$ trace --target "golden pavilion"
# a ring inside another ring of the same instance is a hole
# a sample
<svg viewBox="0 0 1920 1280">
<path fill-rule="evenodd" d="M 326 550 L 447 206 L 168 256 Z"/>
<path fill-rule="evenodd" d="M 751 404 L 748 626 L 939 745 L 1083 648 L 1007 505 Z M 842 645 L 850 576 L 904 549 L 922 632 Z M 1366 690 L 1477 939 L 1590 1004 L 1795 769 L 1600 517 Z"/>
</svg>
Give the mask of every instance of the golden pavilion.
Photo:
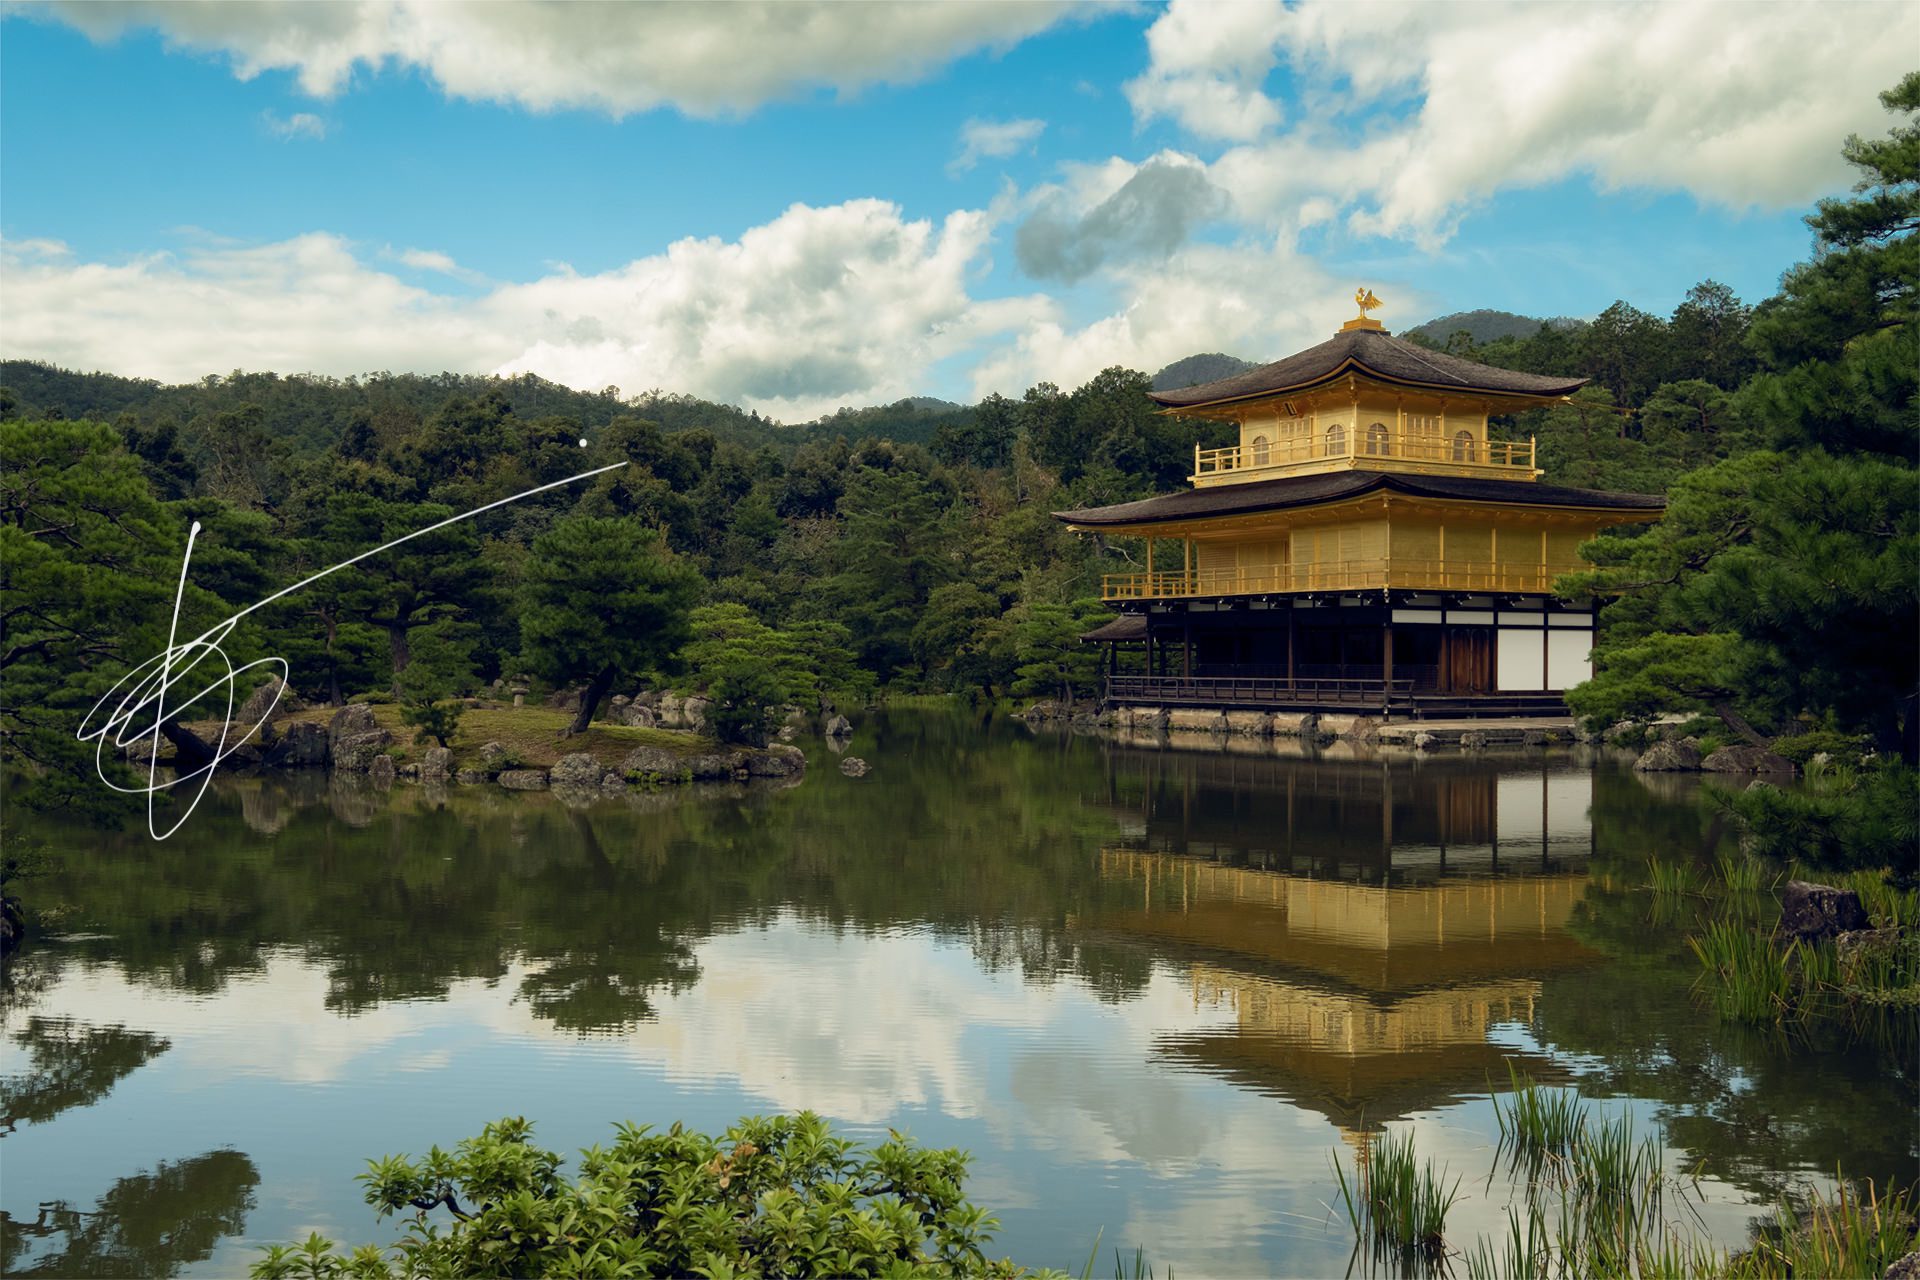
<svg viewBox="0 0 1920 1280">
<path fill-rule="evenodd" d="M 1361 291 L 1362 313 L 1326 342 L 1259 368 L 1201 385 L 1151 394 L 1166 414 L 1236 424 L 1238 444 L 1195 451 L 1190 490 L 1111 506 L 1053 513 L 1074 531 L 1145 539 L 1142 571 L 1107 576 L 1102 594 L 1121 616 L 1085 638 L 1107 645 L 1110 702 L 1305 709 L 1345 706 L 1417 715 L 1565 712 L 1561 692 L 1591 675 L 1594 607 L 1553 598 L 1551 581 L 1582 566 L 1576 548 L 1609 526 L 1658 519 L 1663 498 L 1542 484 L 1533 442 L 1495 441 L 1488 419 L 1566 400 L 1588 380 L 1496 369 L 1396 338 L 1365 313 L 1378 301 Z"/>
</svg>

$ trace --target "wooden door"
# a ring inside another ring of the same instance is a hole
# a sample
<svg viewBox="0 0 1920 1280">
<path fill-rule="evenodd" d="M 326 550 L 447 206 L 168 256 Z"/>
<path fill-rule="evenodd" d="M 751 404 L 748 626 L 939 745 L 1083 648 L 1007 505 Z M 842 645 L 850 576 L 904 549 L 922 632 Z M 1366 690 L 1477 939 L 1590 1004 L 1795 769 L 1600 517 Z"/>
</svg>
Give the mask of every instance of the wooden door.
<svg viewBox="0 0 1920 1280">
<path fill-rule="evenodd" d="M 1493 691 L 1492 631 L 1482 628 L 1449 628 L 1442 686 L 1448 693 L 1465 694 L 1489 693 Z"/>
</svg>

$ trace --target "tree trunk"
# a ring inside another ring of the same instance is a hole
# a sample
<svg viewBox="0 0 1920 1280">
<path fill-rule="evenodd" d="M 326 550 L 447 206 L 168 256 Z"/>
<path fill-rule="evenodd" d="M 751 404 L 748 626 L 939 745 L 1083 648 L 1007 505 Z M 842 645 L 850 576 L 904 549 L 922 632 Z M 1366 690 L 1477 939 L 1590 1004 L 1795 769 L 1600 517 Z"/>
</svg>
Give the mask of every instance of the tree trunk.
<svg viewBox="0 0 1920 1280">
<path fill-rule="evenodd" d="M 1763 736 L 1733 708 L 1731 704 L 1723 700 L 1715 703 L 1714 708 L 1720 719 L 1733 731 L 1751 745 L 1767 750 L 1772 750 L 1772 742 Z"/>
<path fill-rule="evenodd" d="M 617 673 L 614 665 L 608 665 L 595 675 L 586 689 L 582 692 L 576 717 L 561 737 L 569 737 L 587 730 L 600 704 L 611 688 Z"/>
<path fill-rule="evenodd" d="M 320 614 L 326 625 L 326 640 L 324 650 L 327 662 L 328 674 L 328 705 L 336 707 L 344 705 L 339 683 L 337 659 L 334 652 L 337 635 L 338 618 L 332 609 L 323 609 Z"/>
<path fill-rule="evenodd" d="M 176 769 L 184 772 L 198 769 L 214 762 L 216 755 L 215 749 L 176 719 L 171 718 L 161 721 L 160 730 L 162 735 L 175 749 L 174 765 Z"/>
</svg>

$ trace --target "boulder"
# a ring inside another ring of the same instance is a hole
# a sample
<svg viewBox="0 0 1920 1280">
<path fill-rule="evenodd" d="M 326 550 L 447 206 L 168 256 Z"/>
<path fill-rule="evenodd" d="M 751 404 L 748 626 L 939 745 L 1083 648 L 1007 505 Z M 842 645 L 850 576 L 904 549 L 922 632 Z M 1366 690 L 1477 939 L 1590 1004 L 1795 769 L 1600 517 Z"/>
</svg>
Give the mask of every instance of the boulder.
<svg viewBox="0 0 1920 1280">
<path fill-rule="evenodd" d="M 371 731 L 333 738 L 331 758 L 332 768 L 338 772 L 358 773 L 371 771 L 375 758 L 383 753 L 391 741 L 391 734 L 384 729 L 376 728 Z"/>
<path fill-rule="evenodd" d="M 1920 1250 L 1915 1250 L 1890 1263 L 1883 1275 L 1883 1280 L 1920 1280 Z"/>
<path fill-rule="evenodd" d="M 284 767 L 316 767 L 326 764 L 330 749 L 329 727 L 310 722 L 295 722 L 288 725 L 267 754 L 266 764 Z"/>
<path fill-rule="evenodd" d="M 591 754 L 582 752 L 565 755 L 555 763 L 549 773 L 548 781 L 554 788 L 598 788 L 605 767 Z"/>
<path fill-rule="evenodd" d="M 1723 747 L 1713 752 L 1700 762 L 1699 767 L 1704 771 L 1719 773 L 1743 774 L 1791 775 L 1796 771 L 1793 763 L 1766 748 L 1745 744 Z"/>
<path fill-rule="evenodd" d="M 484 783 L 489 780 L 489 775 L 483 770 L 471 768 L 464 768 L 457 771 L 455 775 L 455 781 L 462 785 L 475 785 Z"/>
<path fill-rule="evenodd" d="M 1539 729 L 1531 729 L 1524 731 L 1522 737 L 1523 745 L 1534 747 L 1544 746 L 1548 745 L 1551 739 L 1547 731 Z"/>
<path fill-rule="evenodd" d="M 421 772 L 421 765 L 416 762 L 405 762 L 398 766 L 399 777 L 418 782 Z"/>
<path fill-rule="evenodd" d="M 491 741 L 484 744 L 479 750 L 477 759 L 480 770 L 489 774 L 497 773 L 507 766 L 510 751 L 499 741 Z"/>
<path fill-rule="evenodd" d="M 1832 938 L 1841 933 L 1868 930 L 1870 921 L 1857 892 L 1796 880 L 1787 882 L 1780 891 L 1781 911 L 1779 931 L 1789 938 L 1812 941 Z"/>
<path fill-rule="evenodd" d="M 689 696 L 682 701 L 682 716 L 683 728 L 701 733 L 706 729 L 708 721 L 708 712 L 712 704 L 710 699 L 697 696 Z"/>
<path fill-rule="evenodd" d="M 1413 736 L 1411 744 L 1415 750 L 1427 750 L 1437 745 L 1437 738 L 1432 732 L 1420 731 Z"/>
<path fill-rule="evenodd" d="M 1689 739 L 1663 739 L 1653 743 L 1636 761 L 1633 768 L 1642 772 L 1679 772 L 1698 770 L 1701 760 L 1697 747 Z"/>
<path fill-rule="evenodd" d="M 1856 930 L 1837 933 L 1833 939 L 1836 952 L 1844 969 L 1851 970 L 1864 959 L 1878 957 L 1893 958 L 1905 934 L 1903 929 L 1896 927 Z"/>
<path fill-rule="evenodd" d="M 274 740 L 274 722 L 284 715 L 301 707 L 300 701 L 278 676 L 270 679 L 247 698 L 237 712 L 234 723 L 242 731 L 255 725 L 259 726 L 257 741 L 264 745 L 271 745 Z"/>
<path fill-rule="evenodd" d="M 750 775 L 757 777 L 787 777 L 803 773 L 806 767 L 805 755 L 798 748 L 777 744 L 761 750 L 747 753 L 746 766 Z"/>
<path fill-rule="evenodd" d="M 503 788 L 520 791 L 531 791 L 547 789 L 547 776 L 544 771 L 536 769 L 512 769 L 503 771 L 497 777 L 498 784 Z"/>
<path fill-rule="evenodd" d="M 1350 739 L 1356 741 L 1368 741 L 1376 736 L 1379 722 L 1370 716 L 1349 714 L 1324 714 L 1318 717 L 1317 736 L 1322 738 L 1333 737 Z"/>
<path fill-rule="evenodd" d="M 327 729 L 330 753 L 336 750 L 343 739 L 376 731 L 379 727 L 371 707 L 363 704 L 351 704 L 340 709 L 332 716 Z"/>
<path fill-rule="evenodd" d="M 1470 730 L 1462 733 L 1458 740 L 1458 745 L 1464 750 L 1475 750 L 1484 749 L 1488 744 L 1489 739 L 1485 732 L 1477 730 Z"/>
<path fill-rule="evenodd" d="M 854 730 L 850 721 L 843 715 L 835 714 L 828 719 L 825 726 L 825 734 L 830 738 L 836 738 L 850 736 Z"/>
<path fill-rule="evenodd" d="M 776 733 L 777 740 L 783 743 L 792 742 L 798 735 L 798 728 L 791 724 L 783 724 L 778 729 Z"/>
<path fill-rule="evenodd" d="M 1060 704 L 1052 700 L 1042 700 L 1029 705 L 1021 714 L 1024 719 L 1030 722 L 1046 721 L 1064 718 L 1066 711 Z"/>
<path fill-rule="evenodd" d="M 450 749 L 436 746 L 425 751 L 418 774 L 423 782 L 445 782 L 452 770 L 453 753 Z"/>
<path fill-rule="evenodd" d="M 654 708 L 636 702 L 631 702 L 611 717 L 618 723 L 632 727 L 649 728 L 657 728 L 657 717 Z"/>
<path fill-rule="evenodd" d="M 668 692 L 661 695 L 655 708 L 656 726 L 662 728 L 675 729 L 685 727 L 683 701 L 678 694 Z"/>
<path fill-rule="evenodd" d="M 742 751 L 702 753 L 680 758 L 679 769 L 690 775 L 694 780 L 703 781 L 725 780 L 746 774 L 746 756 Z"/>
<path fill-rule="evenodd" d="M 665 778 L 675 778 L 681 773 L 683 766 L 682 757 L 668 749 L 651 746 L 640 746 L 631 751 L 620 763 L 617 770 L 623 778 L 629 775 L 655 775 Z"/>
<path fill-rule="evenodd" d="M 850 777 L 863 777 L 869 775 L 870 767 L 866 761 L 858 757 L 846 757 L 840 761 L 840 771 Z"/>
<path fill-rule="evenodd" d="M 395 759 L 391 754 L 379 753 L 371 759 L 368 770 L 371 780 L 378 786 L 390 786 L 394 783 L 397 771 Z"/>
</svg>

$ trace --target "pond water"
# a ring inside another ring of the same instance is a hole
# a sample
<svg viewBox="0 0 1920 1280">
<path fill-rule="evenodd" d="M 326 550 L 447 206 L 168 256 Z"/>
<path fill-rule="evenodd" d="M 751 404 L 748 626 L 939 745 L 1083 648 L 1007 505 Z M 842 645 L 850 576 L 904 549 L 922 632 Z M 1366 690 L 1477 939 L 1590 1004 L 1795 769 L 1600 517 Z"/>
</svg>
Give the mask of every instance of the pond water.
<svg viewBox="0 0 1920 1280">
<path fill-rule="evenodd" d="M 892 713 L 863 723 L 850 749 L 875 765 L 871 777 L 846 779 L 817 740 L 804 783 L 613 797 L 585 807 L 487 788 L 375 792 L 309 776 L 224 781 L 173 841 L 9 820 L 61 856 L 27 891 L 57 922 L 9 967 L 0 1040 L 0 1270 L 8 1274 L 242 1275 L 261 1245 L 320 1232 L 349 1243 L 392 1239 L 353 1181 L 368 1157 L 452 1144 L 502 1115 L 527 1115 L 543 1144 L 568 1152 L 610 1138 L 615 1120 L 721 1128 L 743 1114 L 810 1108 L 868 1140 L 893 1128 L 974 1153 L 969 1192 L 1002 1219 L 995 1251 L 1078 1274 L 1096 1237 L 1185 1275 L 1340 1275 L 1353 1247 L 1330 1169 L 1374 1133 L 1403 1130 L 1462 1182 L 1451 1234 L 1503 1229 L 1510 1188 L 1490 1176 L 1507 1065 L 1579 1088 L 1661 1136 L 1669 1169 L 1690 1176 L 1689 1221 L 1723 1243 L 1740 1243 L 1760 1204 L 1799 1181 L 1914 1174 L 1916 1078 L 1906 1054 L 1864 1043 L 1798 1043 L 1724 1026 L 1693 1000 L 1682 928 L 1659 920 L 1640 890 L 1647 857 L 1707 858 L 1727 837 L 1690 780 L 1637 777 L 1618 762 L 1569 755 L 1387 761 L 1347 748 L 1312 756 L 1282 744 L 1209 752 L 1127 746 L 964 715 Z"/>
</svg>

